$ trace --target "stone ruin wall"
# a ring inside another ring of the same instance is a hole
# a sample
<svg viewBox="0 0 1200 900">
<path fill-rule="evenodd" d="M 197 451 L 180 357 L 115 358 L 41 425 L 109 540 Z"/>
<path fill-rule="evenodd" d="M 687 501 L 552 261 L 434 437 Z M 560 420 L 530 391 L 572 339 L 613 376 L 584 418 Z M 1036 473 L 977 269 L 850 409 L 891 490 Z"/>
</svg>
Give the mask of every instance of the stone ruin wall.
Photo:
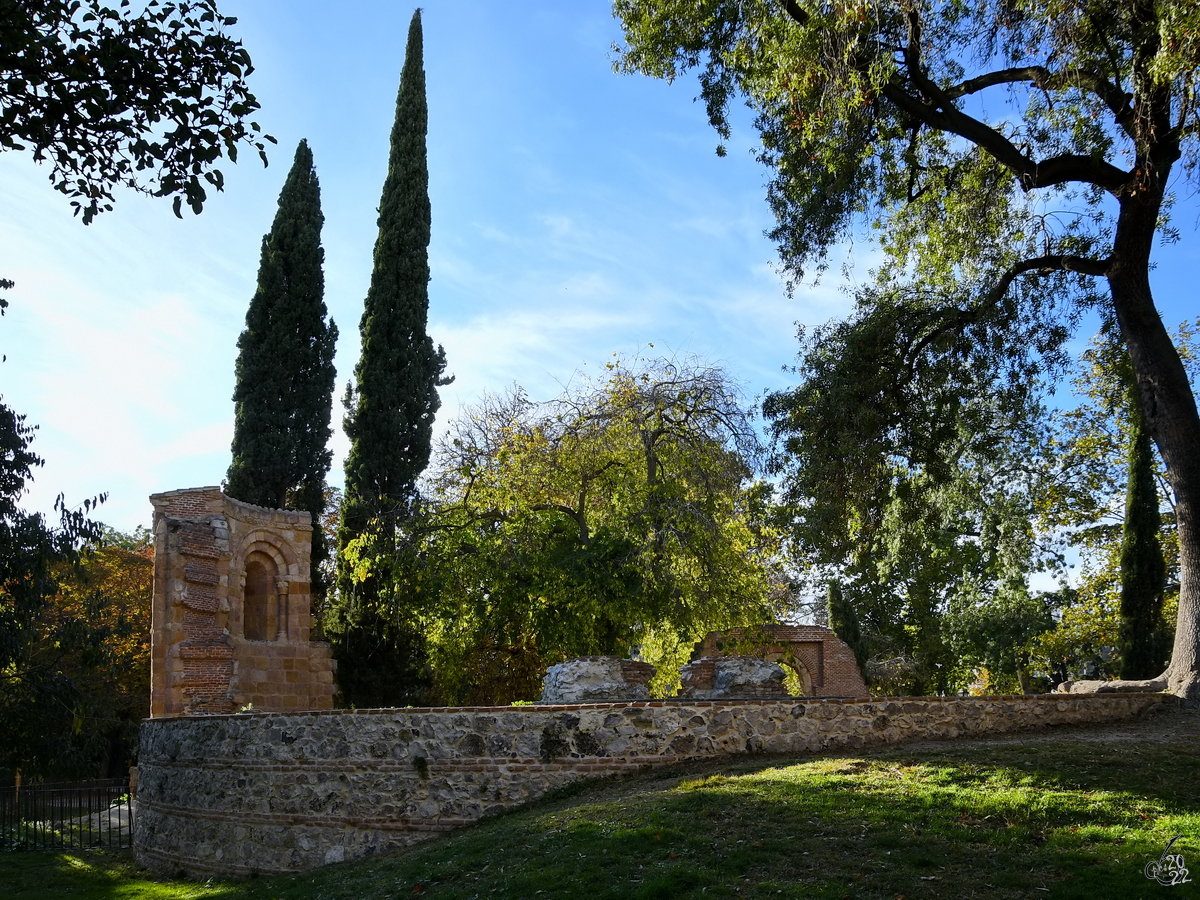
<svg viewBox="0 0 1200 900">
<path fill-rule="evenodd" d="M 693 664 L 707 659 L 736 654 L 749 655 L 792 668 L 799 676 L 804 696 L 867 698 L 870 694 L 853 653 L 828 627 L 814 625 L 764 625 L 751 628 L 733 628 L 723 632 L 710 632 L 696 647 L 692 655 Z"/>
<path fill-rule="evenodd" d="M 159 493 L 150 498 L 154 508 L 154 577 L 151 641 L 151 717 L 230 713 L 250 705 L 257 711 L 290 711 L 331 709 L 334 692 L 334 664 L 327 644 L 311 641 L 310 576 L 311 525 L 309 512 L 264 509 L 226 496 L 216 486 Z"/>
<path fill-rule="evenodd" d="M 1174 700 L 1163 694 L 1062 694 L 1015 697 L 916 698 L 851 701 L 808 699 L 732 701 L 683 700 L 492 708 L 408 709 L 183 717 L 146 720 L 141 735 L 135 855 L 140 863 L 165 874 L 240 876 L 303 870 L 422 841 L 537 798 L 574 781 L 693 760 L 752 753 L 797 754 L 892 744 L 907 740 L 988 735 L 1055 725 L 1095 724 L 1132 718 Z"/>
<path fill-rule="evenodd" d="M 334 662 L 326 644 L 310 641 L 309 553 L 311 530 L 308 514 L 260 508 L 231 499 L 213 487 L 154 495 L 155 576 L 152 634 L 152 711 L 141 732 L 134 844 L 137 861 L 164 874 L 243 876 L 298 871 L 415 843 L 525 803 L 572 782 L 687 761 L 750 753 L 797 754 L 898 743 L 904 740 L 986 735 L 1050 726 L 1108 723 L 1142 714 L 1174 699 L 1162 694 L 1085 694 L 996 697 L 870 699 L 853 655 L 828 629 L 817 626 L 775 626 L 710 634 L 696 648 L 689 678 L 696 695 L 664 701 L 573 702 L 521 707 L 332 711 Z M 712 699 L 721 668 L 746 653 L 796 669 L 808 698 L 779 698 L 778 674 L 749 693 L 762 699 Z M 618 666 L 622 691 L 648 680 L 650 666 L 625 660 L 600 660 Z M 254 712 L 229 715 L 251 703 Z"/>
</svg>

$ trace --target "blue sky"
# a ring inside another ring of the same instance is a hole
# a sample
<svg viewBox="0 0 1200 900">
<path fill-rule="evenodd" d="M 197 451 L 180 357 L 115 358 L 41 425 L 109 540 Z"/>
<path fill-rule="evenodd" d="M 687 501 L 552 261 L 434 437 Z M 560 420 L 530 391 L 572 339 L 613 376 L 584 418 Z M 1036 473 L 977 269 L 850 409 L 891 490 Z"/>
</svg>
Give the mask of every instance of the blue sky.
<svg viewBox="0 0 1200 900">
<path fill-rule="evenodd" d="M 816 324 L 847 310 L 837 263 L 823 282 L 786 297 L 764 230 L 771 225 L 748 117 L 743 117 L 722 160 L 690 79 L 668 84 L 613 73 L 610 47 L 620 33 L 604 0 L 529 0 L 504 4 L 479 0 L 432 0 L 423 13 L 430 124 L 428 143 L 433 220 L 430 334 L 445 347 L 454 384 L 443 391 L 442 423 L 483 393 L 518 382 L 537 398 L 550 397 L 579 370 L 599 369 L 613 354 L 695 354 L 724 365 L 750 396 L 789 384 L 783 371 L 796 351 L 794 322 Z M 259 250 L 298 139 L 310 141 L 322 189 L 327 304 L 342 333 L 336 360 L 340 395 L 358 356 L 358 322 L 370 272 L 374 225 L 411 6 L 368 0 L 337 4 L 312 0 L 221 0 L 257 65 L 250 84 L 263 106 L 258 119 L 279 142 L 266 169 L 248 152 L 237 165 L 225 165 L 226 190 L 210 199 L 202 216 L 175 219 L 167 202 L 121 193 L 114 211 L 83 227 L 40 168 L 16 152 L 0 154 L 0 274 L 18 281 L 0 329 L 0 389 L 6 403 L 40 426 L 34 448 L 47 460 L 24 504 L 47 511 L 60 491 L 71 504 L 107 490 L 99 518 L 123 529 L 150 522 L 149 493 L 222 481 L 229 462 L 235 345 L 255 283 Z M 1186 198 L 1176 217 L 1185 239 L 1161 253 L 1154 285 L 1168 325 L 1196 313 L 1197 203 Z M 347 450 L 335 402 L 334 483 Z M 868 244 L 846 250 L 860 278 L 872 263 Z"/>
</svg>

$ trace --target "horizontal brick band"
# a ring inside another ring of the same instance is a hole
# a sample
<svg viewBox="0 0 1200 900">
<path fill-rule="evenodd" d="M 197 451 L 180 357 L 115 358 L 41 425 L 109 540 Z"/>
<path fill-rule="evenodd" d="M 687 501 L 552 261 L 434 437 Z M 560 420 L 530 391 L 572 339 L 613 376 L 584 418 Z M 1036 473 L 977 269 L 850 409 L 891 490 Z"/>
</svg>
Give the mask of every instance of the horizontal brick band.
<svg viewBox="0 0 1200 900">
<path fill-rule="evenodd" d="M 429 774 L 436 774 L 464 772 L 535 773 L 566 771 L 618 771 L 680 761 L 679 754 L 653 756 L 595 757 L 556 760 L 547 764 L 539 758 L 498 759 L 494 758 L 450 758 L 430 759 L 421 757 Z M 366 771 L 373 773 L 410 773 L 414 771 L 414 760 L 375 760 L 367 767 L 358 762 L 349 762 L 339 759 L 316 759 L 287 763 L 264 762 L 245 759 L 185 759 L 157 760 L 154 765 L 159 769 L 210 770 L 232 776 L 241 773 L 272 773 L 283 774 L 318 771 L 325 774 L 356 773 Z"/>
<path fill-rule="evenodd" d="M 200 817 L 213 822 L 231 822 L 246 826 L 303 826 L 341 830 L 347 827 L 369 828 L 374 830 L 395 831 L 445 832 L 474 823 L 474 820 L 449 818 L 437 819 L 407 818 L 391 818 L 376 816 L 317 816 L 298 814 L 262 814 L 220 813 L 201 808 L 168 805 L 139 800 L 139 814 L 170 816 L 189 821 Z"/>
<path fill-rule="evenodd" d="M 186 581 L 193 584 L 214 585 L 219 584 L 219 577 L 214 565 L 202 565 L 190 564 L 185 566 L 184 573 Z"/>
</svg>

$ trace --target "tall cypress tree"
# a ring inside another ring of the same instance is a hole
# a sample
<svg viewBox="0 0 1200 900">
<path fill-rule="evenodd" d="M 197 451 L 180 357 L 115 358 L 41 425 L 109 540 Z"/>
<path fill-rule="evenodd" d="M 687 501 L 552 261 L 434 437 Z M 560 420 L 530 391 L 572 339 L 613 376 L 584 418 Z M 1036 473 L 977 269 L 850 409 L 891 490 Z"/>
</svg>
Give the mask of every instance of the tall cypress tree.
<svg viewBox="0 0 1200 900">
<path fill-rule="evenodd" d="M 444 351 L 427 336 L 430 228 L 431 224 L 426 148 L 427 116 L 420 10 L 411 19 L 391 138 L 388 171 L 382 192 L 372 274 L 360 326 L 362 348 L 353 386 L 347 388 L 344 427 L 352 445 L 345 466 L 345 494 L 339 531 L 338 598 L 331 635 L 339 662 L 339 685 L 344 700 L 361 706 L 418 700 L 424 689 L 422 643 L 395 597 L 396 532 L 415 514 L 418 502 L 417 479 L 430 460 L 433 419 L 440 404 L 437 390 L 445 364 Z"/>
<path fill-rule="evenodd" d="M 1120 678 L 1137 679 L 1154 677 L 1162 671 L 1169 655 L 1169 645 L 1163 633 L 1162 609 L 1166 575 L 1166 568 L 1159 536 L 1161 521 L 1151 439 L 1144 420 L 1131 365 L 1125 356 L 1124 374 L 1129 386 L 1127 406 L 1130 419 L 1125 523 L 1123 527 L 1121 553 L 1121 594 L 1119 635 L 1121 654 Z"/>
<path fill-rule="evenodd" d="M 829 626 L 836 636 L 846 643 L 853 653 L 864 678 L 866 677 L 866 664 L 868 657 L 866 642 L 861 634 L 859 622 L 853 606 L 844 596 L 839 581 L 831 580 L 827 587 L 827 610 Z"/>
<path fill-rule="evenodd" d="M 309 146 L 301 139 L 281 193 L 271 231 L 263 237 L 257 288 L 246 315 L 246 326 L 238 340 L 239 353 L 236 364 L 235 421 L 231 464 L 226 477 L 226 492 L 234 498 L 265 507 L 307 510 L 313 515 L 312 591 L 318 599 L 324 594 L 319 565 L 329 551 L 320 528 L 325 478 L 333 459 L 327 448 L 336 375 L 333 360 L 338 331 L 333 320 L 326 321 L 320 233 L 323 224 L 319 186 Z"/>
</svg>

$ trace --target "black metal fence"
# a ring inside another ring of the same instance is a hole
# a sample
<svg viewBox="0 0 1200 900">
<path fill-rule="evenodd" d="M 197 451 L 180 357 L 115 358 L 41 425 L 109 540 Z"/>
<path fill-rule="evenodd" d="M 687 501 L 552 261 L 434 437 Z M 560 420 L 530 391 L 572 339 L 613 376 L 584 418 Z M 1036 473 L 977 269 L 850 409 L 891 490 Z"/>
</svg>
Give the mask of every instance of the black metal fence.
<svg viewBox="0 0 1200 900">
<path fill-rule="evenodd" d="M 22 847 L 28 849 L 121 848 L 131 847 L 135 805 L 131 800 L 130 779 L 111 779 L 100 781 L 66 784 L 21 785 L 0 789 L 0 848 Z"/>
</svg>

